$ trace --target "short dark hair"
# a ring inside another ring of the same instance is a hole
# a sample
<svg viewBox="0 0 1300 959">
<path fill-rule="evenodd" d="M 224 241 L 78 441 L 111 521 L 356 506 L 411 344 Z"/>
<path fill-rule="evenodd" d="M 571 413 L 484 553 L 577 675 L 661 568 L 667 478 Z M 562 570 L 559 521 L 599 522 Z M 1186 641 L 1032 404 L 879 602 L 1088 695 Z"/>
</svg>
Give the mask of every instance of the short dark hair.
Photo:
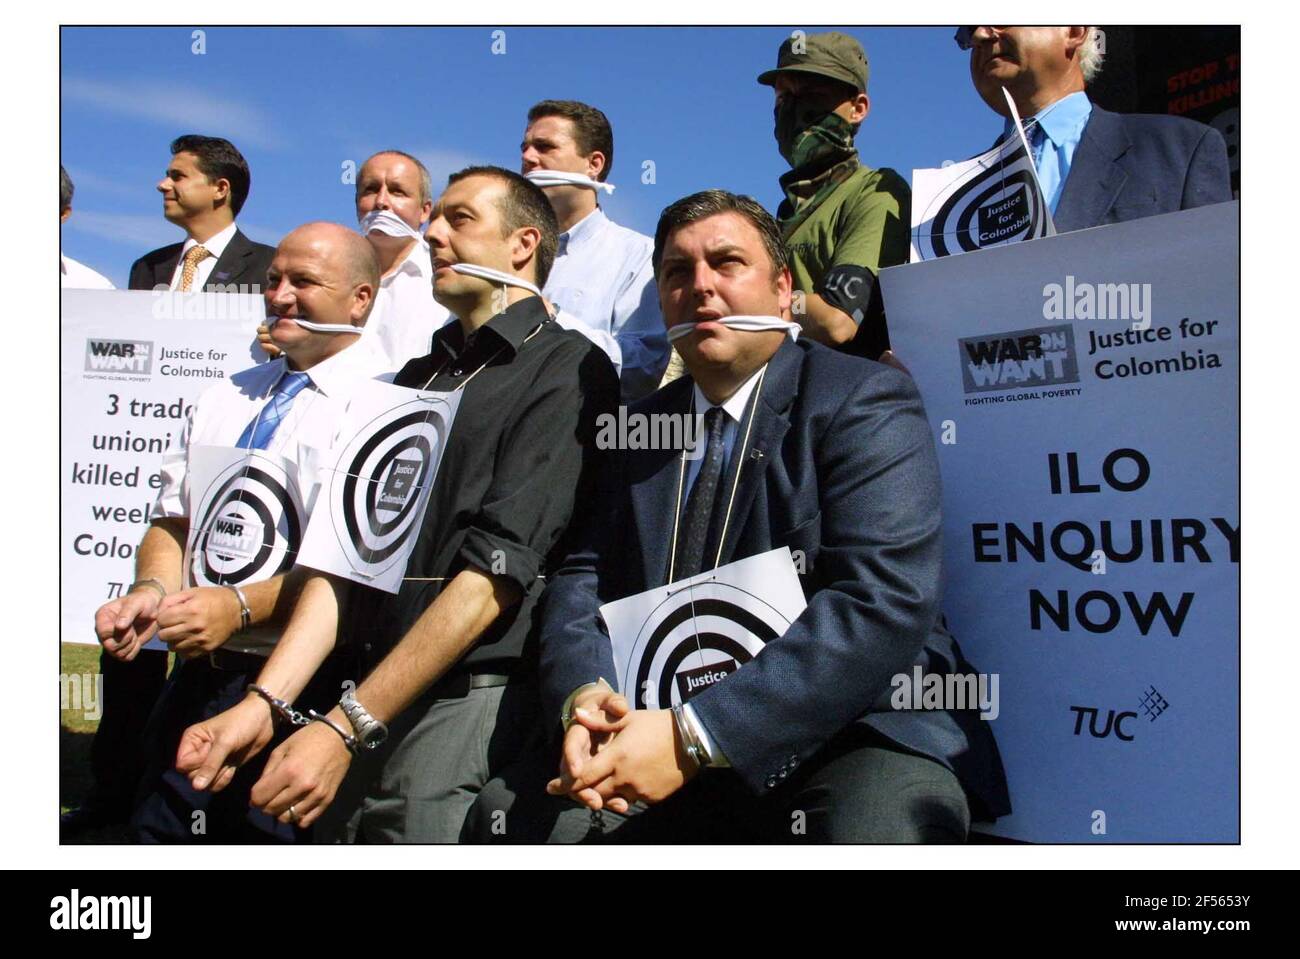
<svg viewBox="0 0 1300 959">
<path fill-rule="evenodd" d="M 251 175 L 244 157 L 232 143 L 222 138 L 192 134 L 181 136 L 172 141 L 170 148 L 173 156 L 184 151 L 196 155 L 200 170 L 210 182 L 219 179 L 226 179 L 230 184 L 230 203 L 232 214 L 237 216 L 242 208 L 250 190 Z"/>
<path fill-rule="evenodd" d="M 696 221 L 724 213 L 736 213 L 751 223 L 759 233 L 771 261 L 773 278 L 789 265 L 789 256 L 779 225 L 773 216 L 752 197 L 738 195 L 722 190 L 715 189 L 698 192 L 678 200 L 663 210 L 657 223 L 652 258 L 652 264 L 657 278 L 667 240 L 673 231 Z"/>
<path fill-rule="evenodd" d="M 598 109 L 582 102 L 570 100 L 542 100 L 529 110 L 526 121 L 530 124 L 543 117 L 555 116 L 571 121 L 574 128 L 574 138 L 579 154 L 586 157 L 599 150 L 605 157 L 605 164 L 597 178 L 601 182 L 606 180 L 612 168 L 614 151 L 612 128 L 605 114 Z"/>
<path fill-rule="evenodd" d="M 70 208 L 71 206 L 75 188 L 72 180 L 66 170 L 61 163 L 60 168 L 60 213 Z"/>
<path fill-rule="evenodd" d="M 422 204 L 432 199 L 431 176 L 426 166 L 416 157 L 403 151 L 394 149 L 386 149 L 375 152 L 362 163 L 362 168 L 373 159 L 385 155 L 393 155 L 401 157 L 412 163 L 416 167 L 420 180 L 420 191 L 419 202 Z M 355 187 L 357 199 L 359 199 L 362 183 L 359 176 L 359 169 Z"/>
<path fill-rule="evenodd" d="M 535 277 L 538 288 L 545 286 L 557 252 L 559 229 L 555 214 L 542 189 L 519 174 L 498 166 L 478 165 L 467 167 L 450 175 L 447 186 L 472 176 L 485 176 L 505 182 L 509 188 L 498 204 L 502 222 L 502 237 L 506 236 L 518 229 L 530 226 L 538 229 L 541 234 L 535 257 Z"/>
</svg>

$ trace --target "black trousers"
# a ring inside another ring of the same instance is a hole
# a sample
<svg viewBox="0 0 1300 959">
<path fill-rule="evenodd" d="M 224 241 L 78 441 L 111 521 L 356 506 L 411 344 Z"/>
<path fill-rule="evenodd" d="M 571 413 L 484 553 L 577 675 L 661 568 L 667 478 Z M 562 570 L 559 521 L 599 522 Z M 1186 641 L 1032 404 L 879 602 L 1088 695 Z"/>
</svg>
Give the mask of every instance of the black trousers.
<svg viewBox="0 0 1300 959">
<path fill-rule="evenodd" d="M 103 713 L 91 744 L 90 753 L 94 786 L 90 801 L 126 818 L 139 785 L 144 766 L 144 742 L 147 723 L 167 681 L 167 650 L 144 649 L 130 662 L 123 662 L 101 651 L 100 670 L 103 680 Z"/>
<path fill-rule="evenodd" d="M 732 770 L 707 768 L 666 801 L 650 806 L 638 804 L 626 817 L 609 812 L 593 813 L 573 801 L 547 796 L 544 784 L 557 774 L 559 757 L 555 748 L 532 751 L 527 760 L 486 785 L 472 809 L 461 838 L 467 842 L 715 843 L 958 843 L 966 841 L 970 822 L 969 802 L 958 780 L 948 768 L 930 758 L 909 753 L 864 726 L 854 725 L 839 735 L 783 784 L 763 795 L 755 795 Z"/>
<path fill-rule="evenodd" d="M 260 777 L 270 753 L 295 730 L 280 727 L 268 745 L 236 773 L 231 783 L 218 793 L 194 790 L 187 776 L 174 769 L 181 736 L 187 727 L 218 714 L 244 700 L 247 684 L 255 682 L 265 660 L 249 656 L 247 668 L 231 670 L 215 669 L 206 657 L 178 662 L 150 720 L 146 737 L 147 765 L 131 818 L 132 840 L 139 843 L 228 843 L 250 844 L 311 842 L 311 832 L 278 821 L 250 805 L 250 790 Z M 341 695 L 334 662 L 326 662 L 295 705 L 302 712 L 309 708 L 327 710 Z"/>
</svg>

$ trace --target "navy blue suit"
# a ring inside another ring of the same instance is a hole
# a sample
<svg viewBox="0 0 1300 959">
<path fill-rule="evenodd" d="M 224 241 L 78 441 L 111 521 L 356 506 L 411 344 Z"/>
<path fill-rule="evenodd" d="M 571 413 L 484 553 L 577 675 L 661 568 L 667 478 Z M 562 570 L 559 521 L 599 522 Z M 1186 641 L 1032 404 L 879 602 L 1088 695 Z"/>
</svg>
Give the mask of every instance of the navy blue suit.
<svg viewBox="0 0 1300 959">
<path fill-rule="evenodd" d="M 804 552 L 807 570 L 800 578 L 809 606 L 793 625 L 742 669 L 694 697 L 691 704 L 749 792 L 761 796 L 781 785 L 844 730 L 860 723 L 903 750 L 936 760 L 957 774 L 978 819 L 1009 813 L 1005 779 L 993 736 L 977 713 L 893 710 L 891 678 L 920 664 L 927 673 L 973 672 L 940 618 L 941 553 L 940 480 L 933 443 L 920 397 L 910 378 L 889 367 L 828 349 L 804 338 L 783 344 L 771 359 L 756 403 L 748 453 L 733 455 L 721 488 L 730 490 L 737 466 L 744 464 L 720 563 L 724 564 L 783 546 Z M 666 584 L 680 451 L 622 451 L 608 473 L 610 492 L 590 513 L 589 532 L 547 585 L 540 636 L 540 668 L 546 715 L 555 717 L 571 690 L 600 676 L 615 677 L 610 642 L 596 610 L 600 604 Z M 694 383 L 687 375 L 632 407 L 640 413 L 687 413 Z"/>
<path fill-rule="evenodd" d="M 1164 115 L 1116 114 L 1094 105 L 1059 198 L 1053 221 L 1058 232 L 1067 232 L 1232 200 L 1226 145 L 1221 134 L 1213 128 L 1185 118 Z"/>
</svg>

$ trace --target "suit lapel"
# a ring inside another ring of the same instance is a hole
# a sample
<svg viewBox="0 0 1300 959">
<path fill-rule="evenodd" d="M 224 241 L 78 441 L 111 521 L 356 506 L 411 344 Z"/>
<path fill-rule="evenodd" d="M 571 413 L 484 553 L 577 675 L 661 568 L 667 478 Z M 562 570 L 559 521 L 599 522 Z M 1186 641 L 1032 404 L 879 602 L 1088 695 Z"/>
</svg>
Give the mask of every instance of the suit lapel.
<svg viewBox="0 0 1300 959">
<path fill-rule="evenodd" d="M 1054 223 L 1058 232 L 1067 232 L 1100 225 L 1114 205 L 1128 177 L 1127 172 L 1116 161 L 1126 153 L 1131 145 L 1122 125 L 1114 114 L 1094 106 L 1092 112 L 1072 161 L 1071 168 L 1058 203 Z"/>
<path fill-rule="evenodd" d="M 163 257 L 154 263 L 154 286 L 162 285 L 169 286 L 181 255 L 182 244 L 176 244 L 172 255 Z"/>
<path fill-rule="evenodd" d="M 798 368 L 804 353 L 792 341 L 784 342 L 769 363 L 751 406 L 752 427 L 747 448 L 742 449 L 747 423 L 742 423 L 724 487 L 723 511 L 734 484 L 736 490 L 723 540 L 719 566 L 731 562 L 747 526 L 748 517 L 759 489 L 764 485 L 767 468 L 779 451 L 789 426 L 788 413 L 797 389 Z M 713 556 L 706 558 L 706 568 L 712 565 Z"/>
<path fill-rule="evenodd" d="M 647 589 L 666 584 L 667 579 L 681 469 L 681 453 L 674 450 L 653 450 L 634 453 L 633 468 L 627 473 L 630 484 L 634 518 L 642 550 Z M 689 411 L 694 381 L 688 376 L 683 376 L 664 388 L 662 401 L 653 404 L 653 412 L 684 414 Z"/>
<path fill-rule="evenodd" d="M 214 267 L 203 289 L 210 290 L 213 285 L 224 285 L 237 283 L 245 270 L 245 260 L 252 251 L 251 243 L 237 229 Z"/>
</svg>

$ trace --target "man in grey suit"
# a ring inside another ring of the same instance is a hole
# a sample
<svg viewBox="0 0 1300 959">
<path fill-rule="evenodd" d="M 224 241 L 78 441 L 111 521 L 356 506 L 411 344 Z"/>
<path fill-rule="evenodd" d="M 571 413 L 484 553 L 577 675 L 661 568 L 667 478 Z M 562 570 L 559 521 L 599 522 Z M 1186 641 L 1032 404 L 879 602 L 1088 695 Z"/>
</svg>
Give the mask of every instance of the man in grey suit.
<svg viewBox="0 0 1300 959">
<path fill-rule="evenodd" d="M 1005 134 L 1010 132 L 1009 110 L 1001 88 L 1007 88 L 1026 127 L 1039 175 L 1058 232 L 1066 232 L 1232 200 L 1226 145 L 1219 131 L 1189 119 L 1164 115 L 1116 114 L 1090 103 L 1084 88 L 1100 70 L 1103 57 L 1096 27 L 958 27 L 955 39 L 961 49 L 970 51 L 970 71 L 975 88 L 989 107 L 1006 119 Z"/>
<path fill-rule="evenodd" d="M 939 677 L 973 672 L 940 619 L 941 517 L 938 465 L 920 397 L 909 377 L 884 365 L 789 336 L 792 281 L 779 226 L 755 201 L 714 189 L 679 200 L 660 215 L 653 256 L 664 323 L 689 331 L 675 340 L 689 373 L 632 407 L 631 414 L 704 414 L 703 456 L 689 458 L 683 450 L 619 449 L 604 472 L 609 485 L 588 512 L 589 527 L 574 532 L 579 544 L 547 585 L 540 634 L 540 668 L 546 718 L 563 745 L 533 763 L 550 767 L 549 802 L 536 770 L 516 769 L 487 784 L 466 825 L 465 838 L 698 842 L 758 841 L 883 842 L 963 841 L 972 818 L 988 819 L 1010 811 L 1004 775 L 992 734 L 974 712 L 946 704 L 927 709 L 903 709 L 891 694 L 915 667 Z M 599 617 L 598 606 L 783 546 L 805 559 L 800 579 L 808 606 L 789 628 L 743 666 L 672 709 L 635 709 L 606 682 L 615 673 L 611 644 Z"/>
<path fill-rule="evenodd" d="M 157 188 L 162 195 L 164 218 L 185 230 L 186 240 L 146 253 L 131 266 L 128 288 L 135 290 L 167 289 L 183 292 L 208 290 L 261 294 L 275 248 L 249 240 L 234 223 L 250 191 L 251 177 L 247 163 L 236 147 L 225 139 L 192 134 L 179 137 L 171 143 L 172 158 Z"/>
</svg>

